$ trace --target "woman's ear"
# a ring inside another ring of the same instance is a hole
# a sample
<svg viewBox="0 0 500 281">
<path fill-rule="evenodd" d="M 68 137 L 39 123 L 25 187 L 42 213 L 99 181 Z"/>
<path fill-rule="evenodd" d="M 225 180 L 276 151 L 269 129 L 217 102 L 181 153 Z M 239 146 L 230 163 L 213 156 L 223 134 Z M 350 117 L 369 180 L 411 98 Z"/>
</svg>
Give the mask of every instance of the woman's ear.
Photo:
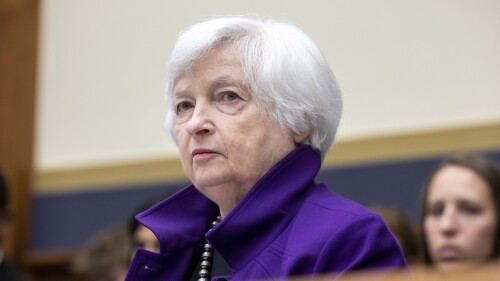
<svg viewBox="0 0 500 281">
<path fill-rule="evenodd" d="M 293 135 L 295 144 L 300 144 L 304 142 L 304 140 L 308 138 L 310 134 L 311 130 L 311 128 L 309 127 L 303 132 L 297 133 Z"/>
</svg>

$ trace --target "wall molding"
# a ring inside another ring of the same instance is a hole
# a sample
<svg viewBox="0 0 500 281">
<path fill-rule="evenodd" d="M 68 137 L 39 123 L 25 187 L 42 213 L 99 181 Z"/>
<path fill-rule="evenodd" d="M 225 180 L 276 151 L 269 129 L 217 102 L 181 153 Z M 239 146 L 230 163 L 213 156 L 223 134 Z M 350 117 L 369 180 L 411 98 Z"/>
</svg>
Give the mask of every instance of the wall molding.
<svg viewBox="0 0 500 281">
<path fill-rule="evenodd" d="M 369 163 L 410 159 L 445 155 L 450 153 L 464 151 L 478 151 L 495 150 L 500 149 L 500 123 L 492 123 L 473 126 L 453 128 L 448 128 L 440 130 L 433 130 L 404 134 L 398 134 L 375 137 L 360 139 L 355 139 L 339 142 L 331 149 L 325 158 L 323 166 L 329 167 L 341 165 L 342 166 Z"/>
<path fill-rule="evenodd" d="M 430 131 L 380 136 L 339 141 L 327 154 L 324 161 L 323 168 L 364 164 L 422 158 L 426 157 L 437 156 L 459 151 L 479 151 L 500 149 L 500 122 L 497 123 Z M 179 159 L 163 159 L 163 160 L 123 163 L 115 165 L 95 166 L 64 170 L 36 171 L 34 178 L 34 193 L 39 194 L 77 192 L 118 188 L 158 182 L 164 182 L 187 181 Z"/>
</svg>

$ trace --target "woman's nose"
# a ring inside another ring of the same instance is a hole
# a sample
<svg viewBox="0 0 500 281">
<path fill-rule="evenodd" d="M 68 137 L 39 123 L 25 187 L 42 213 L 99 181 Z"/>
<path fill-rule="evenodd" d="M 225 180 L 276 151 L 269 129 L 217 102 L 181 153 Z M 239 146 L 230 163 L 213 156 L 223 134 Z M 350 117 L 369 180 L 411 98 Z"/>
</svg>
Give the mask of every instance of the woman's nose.
<svg viewBox="0 0 500 281">
<path fill-rule="evenodd" d="M 458 232 L 459 226 L 457 215 L 456 211 L 450 208 L 450 209 L 445 210 L 440 220 L 439 221 L 439 226 L 442 233 L 446 236 L 452 236 L 456 234 Z"/>
<path fill-rule="evenodd" d="M 202 103 L 198 103 L 195 107 L 187 125 L 187 130 L 190 135 L 195 136 L 201 136 L 209 134 L 213 132 L 214 127 L 212 121 L 211 114 L 209 106 Z"/>
</svg>

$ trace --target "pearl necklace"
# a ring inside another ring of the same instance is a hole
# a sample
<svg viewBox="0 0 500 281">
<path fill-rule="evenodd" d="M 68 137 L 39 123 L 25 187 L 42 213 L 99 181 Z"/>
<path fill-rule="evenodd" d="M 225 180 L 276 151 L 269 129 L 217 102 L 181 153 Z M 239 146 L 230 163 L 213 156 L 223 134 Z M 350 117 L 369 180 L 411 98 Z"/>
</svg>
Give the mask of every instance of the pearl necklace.
<svg viewBox="0 0 500 281">
<path fill-rule="evenodd" d="M 213 264 L 214 249 L 210 242 L 207 239 L 206 242 L 204 246 L 204 251 L 202 254 L 198 281 L 210 281 L 211 276 L 212 262 Z M 221 220 L 221 216 L 217 216 L 216 220 L 213 221 L 211 227 L 209 231 L 213 229 Z"/>
</svg>

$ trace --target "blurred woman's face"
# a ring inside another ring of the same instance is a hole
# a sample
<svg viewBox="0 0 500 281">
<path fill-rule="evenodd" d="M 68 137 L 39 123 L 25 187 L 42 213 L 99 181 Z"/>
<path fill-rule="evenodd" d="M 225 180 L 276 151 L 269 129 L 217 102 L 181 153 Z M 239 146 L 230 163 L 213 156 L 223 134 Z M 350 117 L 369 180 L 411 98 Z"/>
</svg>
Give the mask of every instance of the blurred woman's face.
<svg viewBox="0 0 500 281">
<path fill-rule="evenodd" d="M 431 259 L 437 268 L 445 270 L 466 268 L 472 265 L 486 261 L 491 255 L 493 250 L 496 228 L 496 217 L 495 208 L 490 189 L 486 182 L 475 172 L 467 168 L 456 165 L 448 165 L 439 170 L 431 181 L 429 187 L 423 227 L 427 242 L 428 251 Z"/>
<path fill-rule="evenodd" d="M 136 230 L 133 235 L 134 250 L 134 252 L 137 247 L 143 248 L 148 251 L 153 252 L 159 253 L 160 252 L 160 248 L 159 243 L 156 237 L 152 231 L 146 227 L 142 225 L 140 225 Z"/>
<path fill-rule="evenodd" d="M 223 216 L 230 211 L 266 172 L 295 148 L 295 140 L 291 131 L 283 128 L 271 119 L 257 104 L 245 84 L 244 73 L 238 56 L 228 48 L 221 47 L 209 52 L 195 64 L 189 73 L 178 78 L 175 82 L 173 100 L 176 117 L 175 128 L 183 168 L 191 182 L 206 196 L 219 205 Z"/>
</svg>

